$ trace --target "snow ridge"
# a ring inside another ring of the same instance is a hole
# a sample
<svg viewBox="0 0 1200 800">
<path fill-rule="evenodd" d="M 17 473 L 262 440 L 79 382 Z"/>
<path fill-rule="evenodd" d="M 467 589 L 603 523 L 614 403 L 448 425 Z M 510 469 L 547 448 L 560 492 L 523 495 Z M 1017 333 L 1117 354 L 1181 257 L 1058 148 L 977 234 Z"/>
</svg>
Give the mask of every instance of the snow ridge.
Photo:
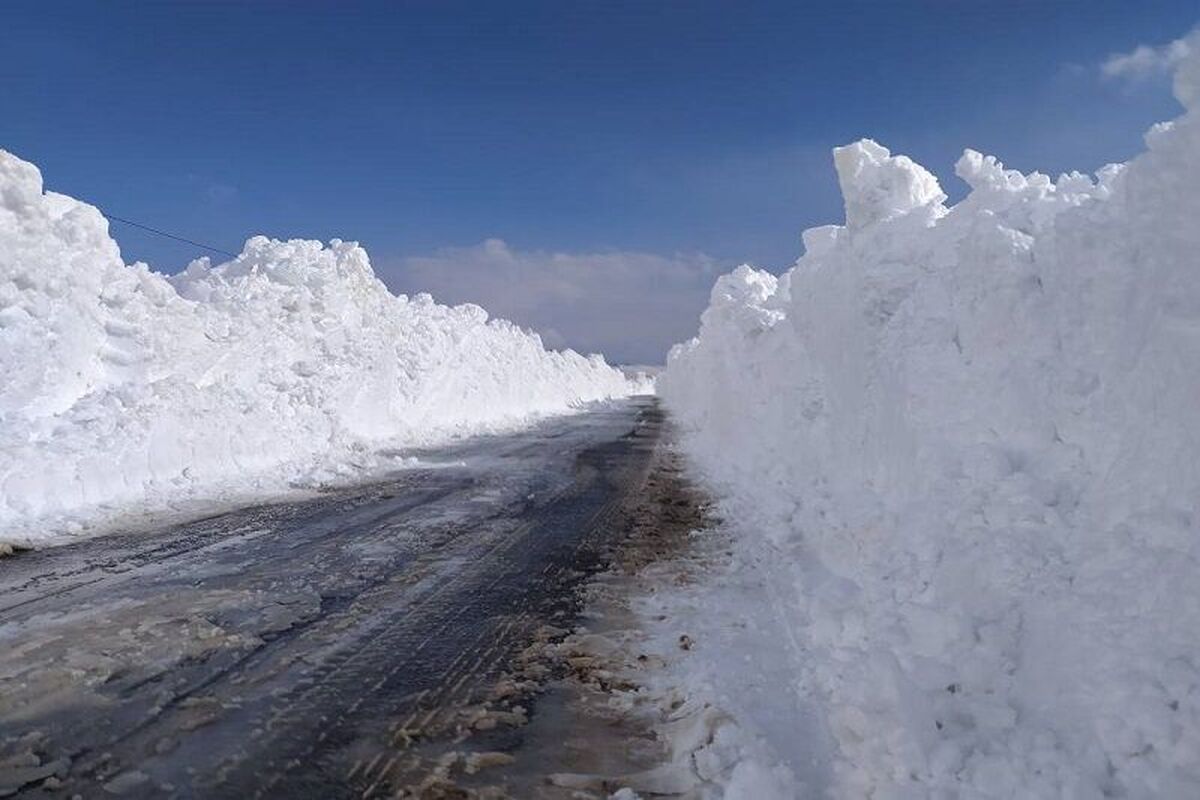
<svg viewBox="0 0 1200 800">
<path fill-rule="evenodd" d="M 166 278 L 140 263 L 126 266 L 97 208 L 45 190 L 37 167 L 0 150 L 0 402 L 0 534 L 11 540 L 43 539 L 127 508 L 167 505 L 187 497 L 259 494 L 371 467 L 381 450 L 507 426 L 597 400 L 627 395 L 640 388 L 598 357 L 546 350 L 538 337 L 471 305 L 445 307 L 426 295 L 394 296 L 374 275 L 366 252 L 354 242 L 250 239 L 239 257 L 217 267 L 200 258 L 179 275 Z"/>
<path fill-rule="evenodd" d="M 1194 797 L 1200 789 L 1200 413 L 1200 50 L 1195 40 L 1174 81 L 1184 116 L 1149 130 L 1146 152 L 1126 164 L 1052 179 L 1008 170 L 995 159 L 968 150 L 956 166 L 972 193 L 951 208 L 930 172 L 868 140 L 834 151 L 847 223 L 805 232 L 806 254 L 780 279 L 745 266 L 718 280 L 698 338 L 673 349 L 658 389 L 687 430 L 687 447 L 723 493 L 745 540 L 791 587 L 788 622 L 805 651 L 793 666 L 793 694 L 819 707 L 832 743 L 836 796 L 936 797 Z"/>
</svg>

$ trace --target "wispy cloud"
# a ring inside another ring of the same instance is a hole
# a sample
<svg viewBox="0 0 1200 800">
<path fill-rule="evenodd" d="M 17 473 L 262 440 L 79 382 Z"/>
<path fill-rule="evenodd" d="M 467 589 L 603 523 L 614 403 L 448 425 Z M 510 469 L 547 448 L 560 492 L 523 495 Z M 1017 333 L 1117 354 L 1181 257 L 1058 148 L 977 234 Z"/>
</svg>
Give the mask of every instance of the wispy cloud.
<svg viewBox="0 0 1200 800">
<path fill-rule="evenodd" d="M 1190 45 L 1188 39 L 1181 38 L 1166 44 L 1156 46 L 1141 44 L 1129 52 L 1113 54 L 1100 64 L 1100 73 L 1106 78 L 1133 81 L 1144 80 L 1151 77 L 1169 74 L 1173 69 L 1189 52 Z"/>
<path fill-rule="evenodd" d="M 234 199 L 238 194 L 238 188 L 234 185 L 217 182 L 208 185 L 205 189 L 205 195 L 208 200 L 213 203 L 220 204 L 228 202 Z"/>
<path fill-rule="evenodd" d="M 695 336 L 699 315 L 705 306 L 713 281 L 722 268 L 712 259 L 702 254 L 666 256 L 639 252 L 560 253 L 516 250 L 497 238 L 473 246 L 444 248 L 430 255 L 377 263 L 377 271 L 393 290 L 410 293 L 429 292 L 442 303 L 476 302 L 489 312 L 540 332 L 548 346 L 573 348 L 585 352 L 602 352 L 616 361 L 659 363 L 671 344 Z"/>
<path fill-rule="evenodd" d="M 208 203 L 216 205 L 223 205 L 236 199 L 239 194 L 239 188 L 234 184 L 197 173 L 188 173 L 184 178 L 186 184 Z"/>
</svg>

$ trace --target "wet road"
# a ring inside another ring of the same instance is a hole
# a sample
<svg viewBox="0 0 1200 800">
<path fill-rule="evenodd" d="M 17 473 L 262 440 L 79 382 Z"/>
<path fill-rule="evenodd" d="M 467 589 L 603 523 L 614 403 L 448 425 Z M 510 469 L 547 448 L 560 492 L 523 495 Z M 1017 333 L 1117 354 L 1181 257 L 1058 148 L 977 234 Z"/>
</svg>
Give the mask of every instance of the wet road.
<svg viewBox="0 0 1200 800">
<path fill-rule="evenodd" d="M 527 712 L 519 706 L 472 706 L 482 688 L 492 686 L 544 624 L 568 625 L 578 605 L 573 588 L 597 564 L 619 506 L 642 485 L 663 423 L 654 401 L 642 398 L 552 421 L 520 434 L 482 438 L 421 455 L 421 465 L 380 483 L 297 502 L 251 508 L 150 533 L 123 534 L 0 560 L 0 797 L 360 797 L 401 795 L 424 759 L 420 744 L 450 708 L 475 709 L 466 725 L 490 731 L 488 746 L 512 747 L 510 723 Z"/>
</svg>

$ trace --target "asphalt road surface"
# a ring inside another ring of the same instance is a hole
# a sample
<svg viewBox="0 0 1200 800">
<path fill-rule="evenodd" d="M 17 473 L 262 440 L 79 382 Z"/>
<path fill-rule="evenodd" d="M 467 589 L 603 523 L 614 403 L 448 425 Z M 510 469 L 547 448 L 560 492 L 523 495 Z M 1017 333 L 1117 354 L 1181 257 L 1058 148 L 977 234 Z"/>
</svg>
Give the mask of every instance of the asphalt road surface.
<svg viewBox="0 0 1200 800">
<path fill-rule="evenodd" d="M 484 735 L 489 753 L 519 748 L 521 718 L 537 709 L 478 701 L 547 624 L 569 625 L 579 606 L 574 589 L 598 564 L 618 507 L 641 488 L 664 422 L 653 399 L 641 398 L 554 420 L 519 434 L 479 438 L 420 455 L 420 465 L 372 485 L 326 493 L 314 499 L 253 507 L 161 530 L 120 534 L 0 560 L 0 797 L 403 797 L 465 726 Z M 476 768 L 504 760 L 495 754 L 476 757 Z"/>
</svg>

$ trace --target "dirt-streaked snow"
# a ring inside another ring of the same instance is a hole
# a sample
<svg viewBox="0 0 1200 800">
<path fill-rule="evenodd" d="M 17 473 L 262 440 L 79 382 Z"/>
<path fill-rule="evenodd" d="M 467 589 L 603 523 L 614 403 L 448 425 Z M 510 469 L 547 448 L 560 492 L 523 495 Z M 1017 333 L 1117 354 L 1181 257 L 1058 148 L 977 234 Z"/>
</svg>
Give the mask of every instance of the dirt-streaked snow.
<svg viewBox="0 0 1200 800">
<path fill-rule="evenodd" d="M 1200 203 L 1200 42 L 1195 38 L 1174 84 L 1185 115 L 1148 131 L 1146 153 L 1088 176 L 1023 175 L 969 150 L 957 164 L 971 194 L 951 207 L 930 172 L 868 140 L 836 150 L 835 163 L 845 199 L 847 224 L 806 231 L 804 257 L 780 279 L 745 266 L 718 280 L 698 338 L 673 350 L 658 389 L 687 432 L 689 452 L 727 499 L 727 519 L 737 520 L 744 562 L 761 571 L 761 586 L 707 610 L 714 626 L 739 614 L 779 616 L 795 646 L 781 649 L 777 624 L 761 624 L 764 664 L 705 674 L 749 728 L 772 709 L 741 700 L 737 687 L 763 674 L 785 675 L 780 700 L 814 713 L 829 742 L 832 792 L 841 797 L 1195 797 L 1200 790 Z M 780 761 L 815 791 L 825 782 L 799 744 L 765 723 Z"/>
<path fill-rule="evenodd" d="M 427 295 L 393 296 L 373 274 L 366 252 L 354 242 L 250 239 L 239 257 L 215 268 L 202 258 L 178 276 L 164 277 L 142 264 L 125 265 L 98 209 L 44 189 L 35 166 L 0 150 L 0 534 L 11 541 L 44 539 L 129 509 L 163 507 L 188 498 L 255 495 L 368 469 L 380 459 L 377 451 L 512 425 L 589 401 L 627 395 L 640 388 L 598 357 L 546 350 L 539 338 L 474 306 L 443 307 Z"/>
</svg>

